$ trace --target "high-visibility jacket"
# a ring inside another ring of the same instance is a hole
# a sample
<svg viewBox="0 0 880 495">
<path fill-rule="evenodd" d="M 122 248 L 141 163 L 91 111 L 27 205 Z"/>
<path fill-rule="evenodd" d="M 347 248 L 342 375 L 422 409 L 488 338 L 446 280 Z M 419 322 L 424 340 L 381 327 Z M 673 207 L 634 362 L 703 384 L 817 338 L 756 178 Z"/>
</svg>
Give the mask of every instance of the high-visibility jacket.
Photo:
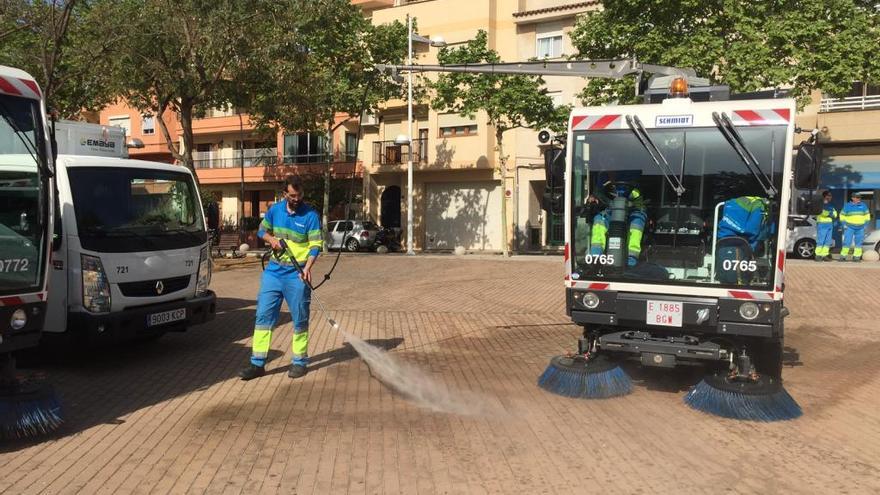
<svg viewBox="0 0 880 495">
<path fill-rule="evenodd" d="M 744 196 L 728 200 L 724 203 L 722 216 L 719 220 L 717 239 L 737 236 L 745 239 L 755 251 L 760 241 L 764 240 L 773 231 L 768 224 L 767 202 L 764 198 L 753 196 Z"/>
<path fill-rule="evenodd" d="M 831 203 L 825 203 L 822 210 L 816 218 L 817 223 L 836 223 L 838 216 L 837 211 Z"/>
<path fill-rule="evenodd" d="M 265 215 L 257 235 L 261 237 L 268 232 L 277 238 L 286 240 L 287 251 L 273 257 L 266 270 L 280 275 L 297 273 L 295 262 L 301 266 L 305 264 L 309 257 L 318 255 L 323 245 L 323 238 L 319 216 L 316 210 L 303 202 L 293 213 L 288 211 L 287 202 L 283 200 L 271 206 Z"/>
<path fill-rule="evenodd" d="M 846 226 L 854 228 L 863 228 L 870 220 L 870 213 L 867 206 L 861 202 L 857 204 L 851 201 L 844 206 L 844 207 L 840 214 L 840 221 Z"/>
</svg>

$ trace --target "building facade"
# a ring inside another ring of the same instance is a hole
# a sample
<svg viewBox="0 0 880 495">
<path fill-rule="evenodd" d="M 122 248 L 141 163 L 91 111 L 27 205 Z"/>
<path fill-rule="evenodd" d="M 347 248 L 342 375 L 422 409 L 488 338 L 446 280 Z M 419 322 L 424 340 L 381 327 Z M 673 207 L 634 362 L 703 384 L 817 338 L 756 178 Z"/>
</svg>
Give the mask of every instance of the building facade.
<svg viewBox="0 0 880 495">
<path fill-rule="evenodd" d="M 193 153 L 194 167 L 203 191 L 212 195 L 219 205 L 221 224 L 228 226 L 237 225 L 241 217 L 261 217 L 280 196 L 284 179 L 288 175 L 300 175 L 315 178 L 322 176 L 329 166 L 334 179 L 354 178 L 360 187 L 359 179 L 362 174 L 357 157 L 357 121 L 340 114 L 337 118 L 338 127 L 330 140 L 325 133 L 292 132 L 260 133 L 246 114 L 231 108 L 214 108 L 207 110 L 203 118 L 193 120 L 194 149 Z M 119 102 L 103 109 L 100 113 L 100 124 L 125 127 L 128 137 L 139 139 L 144 142 L 144 149 L 129 149 L 130 158 L 174 163 L 175 159 L 169 149 L 155 117 L 143 115 L 123 102 Z M 164 121 L 179 149 L 183 149 L 182 129 L 175 113 L 168 111 L 164 116 Z M 338 216 L 338 209 L 331 209 L 330 217 Z"/>
<path fill-rule="evenodd" d="M 406 230 L 407 206 L 407 162 L 411 155 L 413 163 L 413 190 L 414 248 L 420 250 L 450 250 L 460 247 L 474 251 L 502 251 L 505 229 L 509 249 L 522 252 L 556 249 L 562 242 L 562 223 L 560 218 L 548 218 L 539 206 L 544 186 L 543 161 L 537 139 L 538 129 L 509 130 L 503 137 L 506 167 L 501 168 L 494 130 L 482 112 L 472 119 L 455 114 L 438 112 L 423 101 L 414 103 L 412 145 L 397 145 L 397 137 L 409 135 L 406 101 L 390 101 L 376 114 L 363 120 L 364 188 L 366 215 L 382 225 Z M 482 30 L 487 31 L 489 48 L 496 50 L 503 61 L 520 61 L 535 58 L 560 59 L 574 52 L 568 35 L 580 14 L 597 7 L 597 2 L 553 0 L 499 0 L 488 2 L 475 2 L 468 0 L 354 0 L 377 25 L 398 20 L 405 23 L 408 15 L 415 19 L 420 36 L 441 36 L 450 48 L 465 43 Z M 587 82 L 581 78 L 547 77 L 546 88 L 557 104 L 580 104 L 576 97 Z M 414 43 L 414 63 L 427 64 L 436 63 L 436 48 Z"/>
</svg>

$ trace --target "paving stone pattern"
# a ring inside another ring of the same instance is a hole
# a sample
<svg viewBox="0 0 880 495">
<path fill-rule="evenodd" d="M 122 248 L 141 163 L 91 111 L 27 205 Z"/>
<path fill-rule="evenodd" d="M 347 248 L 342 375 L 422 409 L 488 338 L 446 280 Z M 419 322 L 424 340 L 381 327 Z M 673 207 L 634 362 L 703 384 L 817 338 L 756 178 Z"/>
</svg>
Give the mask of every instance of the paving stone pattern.
<svg viewBox="0 0 880 495">
<path fill-rule="evenodd" d="M 217 320 L 158 340 L 85 351 L 64 350 L 36 359 L 27 371 L 47 373 L 66 404 L 67 425 L 52 438 L 0 445 L 0 493 L 333 493 L 880 493 L 880 377 L 880 305 L 877 301 L 878 271 L 835 264 L 789 263 L 786 301 L 793 315 L 787 320 L 784 378 L 788 389 L 804 408 L 804 417 L 788 423 L 762 424 L 719 419 L 685 408 L 681 396 L 699 377 L 688 371 L 633 370 L 636 391 L 625 398 L 595 401 L 565 399 L 545 392 L 534 384 L 552 356 L 572 348 L 580 330 L 565 317 L 560 257 L 477 257 L 345 255 L 335 274 L 317 294 L 344 328 L 426 371 L 449 389 L 479 394 L 506 413 L 495 417 L 461 417 L 422 410 L 372 378 L 366 366 L 312 308 L 311 372 L 300 381 L 287 378 L 291 329 L 286 307 L 274 341 L 268 376 L 247 383 L 234 376 L 247 363 L 260 270 L 253 266 L 216 273 L 212 285 L 220 300 Z"/>
</svg>

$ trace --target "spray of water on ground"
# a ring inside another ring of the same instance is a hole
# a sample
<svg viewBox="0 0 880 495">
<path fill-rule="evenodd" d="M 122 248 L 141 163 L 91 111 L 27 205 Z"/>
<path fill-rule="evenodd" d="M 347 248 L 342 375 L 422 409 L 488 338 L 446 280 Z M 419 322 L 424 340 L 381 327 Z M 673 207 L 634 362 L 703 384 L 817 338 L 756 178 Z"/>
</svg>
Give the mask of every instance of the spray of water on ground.
<svg viewBox="0 0 880 495">
<path fill-rule="evenodd" d="M 417 405 L 434 411 L 469 416 L 494 417 L 504 414 L 504 410 L 499 404 L 491 402 L 484 397 L 467 391 L 454 391 L 433 379 L 424 372 L 410 364 L 399 361 L 395 356 L 380 348 L 371 345 L 361 339 L 342 330 L 339 330 L 370 368 L 371 374 L 392 389 L 408 398 Z"/>
</svg>

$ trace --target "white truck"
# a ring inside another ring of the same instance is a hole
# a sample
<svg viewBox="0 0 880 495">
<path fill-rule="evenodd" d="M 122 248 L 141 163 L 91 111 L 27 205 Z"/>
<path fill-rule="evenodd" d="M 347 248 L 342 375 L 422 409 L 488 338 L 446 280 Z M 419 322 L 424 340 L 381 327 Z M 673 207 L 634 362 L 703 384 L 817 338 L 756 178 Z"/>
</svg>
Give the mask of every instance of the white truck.
<svg viewBox="0 0 880 495">
<path fill-rule="evenodd" d="M 57 154 L 72 155 L 84 155 L 123 158 L 129 158 L 128 150 L 129 146 L 126 140 L 126 132 L 124 128 L 117 126 L 111 126 L 74 121 L 60 120 L 53 124 L 54 132 L 57 144 Z M 132 146 L 142 144 L 133 139 Z"/>
<path fill-rule="evenodd" d="M 214 319 L 216 296 L 208 287 L 211 279 L 211 264 L 208 238 L 198 189 L 191 171 L 180 166 L 114 157 L 94 156 L 106 152 L 70 144 L 67 139 L 89 139 L 69 127 L 79 125 L 67 123 L 65 132 L 56 134 L 58 149 L 88 154 L 71 155 L 59 154 L 57 161 L 57 182 L 60 218 L 56 222 L 56 242 L 53 247 L 48 314 L 43 334 L 44 341 L 85 341 L 93 343 L 157 337 L 169 331 L 184 331 L 190 326 Z"/>
</svg>

